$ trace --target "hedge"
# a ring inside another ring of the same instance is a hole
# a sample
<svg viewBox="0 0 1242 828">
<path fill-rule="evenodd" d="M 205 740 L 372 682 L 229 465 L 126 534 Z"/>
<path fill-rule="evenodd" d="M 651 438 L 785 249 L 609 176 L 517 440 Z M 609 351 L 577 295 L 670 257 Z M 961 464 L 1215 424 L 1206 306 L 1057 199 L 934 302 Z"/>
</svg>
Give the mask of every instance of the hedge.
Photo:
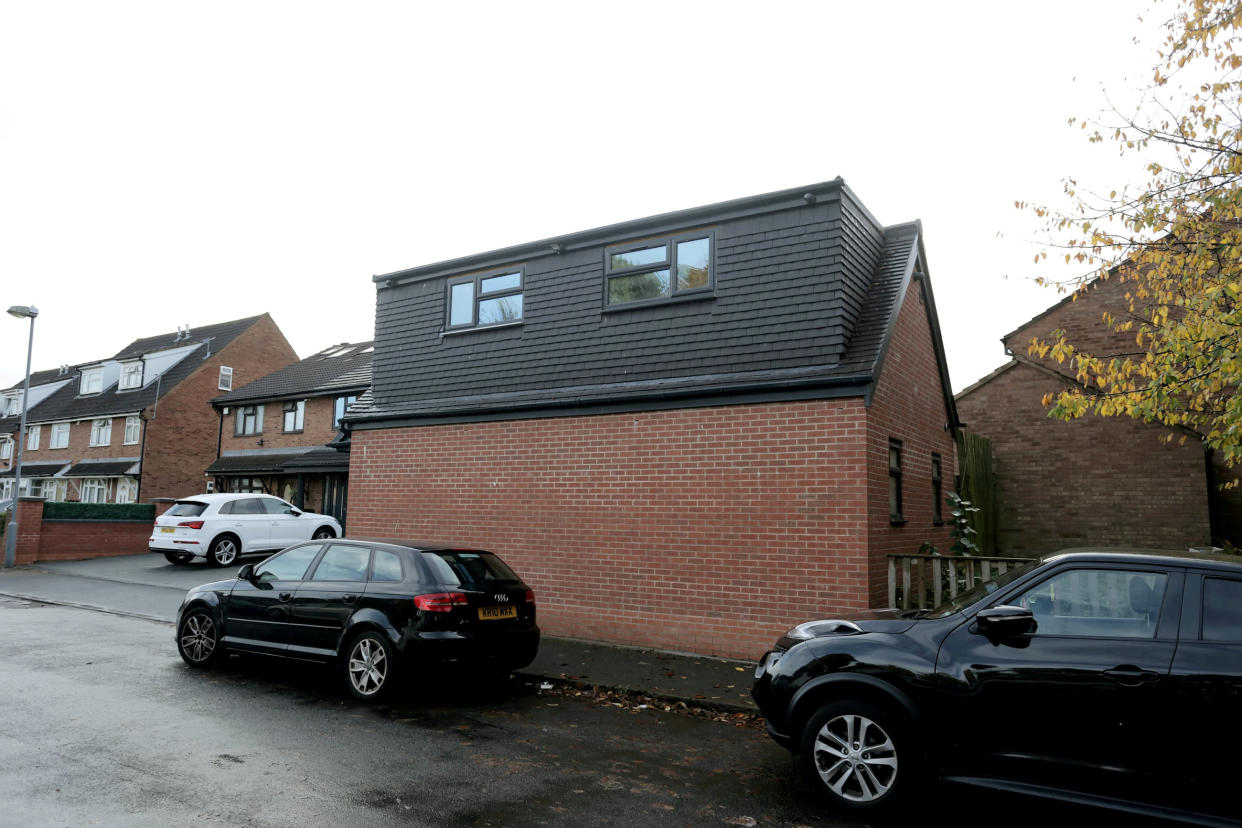
<svg viewBox="0 0 1242 828">
<path fill-rule="evenodd" d="M 118 520 L 155 522 L 155 504 L 109 504 L 66 502 L 48 502 L 44 504 L 43 516 L 44 520 Z"/>
</svg>

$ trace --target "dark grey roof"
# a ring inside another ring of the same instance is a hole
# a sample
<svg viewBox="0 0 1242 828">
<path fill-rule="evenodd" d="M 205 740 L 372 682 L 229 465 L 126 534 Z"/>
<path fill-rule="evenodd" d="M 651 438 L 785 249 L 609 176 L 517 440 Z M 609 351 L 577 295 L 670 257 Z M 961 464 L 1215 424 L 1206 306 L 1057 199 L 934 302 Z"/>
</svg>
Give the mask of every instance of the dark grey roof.
<svg viewBox="0 0 1242 828">
<path fill-rule="evenodd" d="M 309 397 L 349 391 L 360 391 L 368 387 L 371 381 L 373 343 L 369 341 L 360 343 L 343 343 L 329 347 L 318 353 L 213 399 L 213 404 L 218 406 L 261 401 Z"/>
<path fill-rule="evenodd" d="M 930 298 L 918 223 L 883 228 L 839 178 L 830 182 L 649 218 L 377 277 L 376 357 L 370 394 L 363 395 L 345 418 L 349 427 L 378 427 L 390 421 L 514 415 L 519 411 L 564 412 L 571 408 L 652 407 L 868 394 L 878 375 L 908 285 L 918 271 Z M 712 234 L 714 290 L 665 302 L 617 307 L 604 305 L 604 252 L 609 245 L 691 231 Z M 502 266 L 522 268 L 524 320 L 504 328 L 445 332 L 445 296 L 449 277 Z M 953 409 L 942 347 L 938 356 L 949 408 Z M 940 344 L 933 305 L 928 305 L 934 338 Z"/>
<path fill-rule="evenodd" d="M 67 375 L 71 377 L 72 373 L 58 368 L 51 370 L 32 372 L 30 379 L 30 384 L 32 389 L 40 385 L 65 379 Z M 24 376 L 8 388 L 0 390 L 7 391 L 20 390 L 24 388 L 25 378 Z"/>
<path fill-rule="evenodd" d="M 55 475 L 68 464 L 64 462 L 35 463 L 23 462 L 22 467 L 22 472 L 23 478 L 48 477 Z M 15 477 L 16 473 L 15 467 L 0 471 L 0 477 Z"/>
<path fill-rule="evenodd" d="M 284 463 L 282 467 L 283 471 L 292 473 L 301 472 L 305 473 L 316 472 L 322 473 L 331 472 L 348 473 L 350 454 L 331 448 L 317 448 L 311 451 L 297 456 Z"/>
<path fill-rule="evenodd" d="M 206 470 L 206 474 L 218 474 L 225 475 L 279 473 L 285 464 L 303 454 L 304 451 L 268 451 L 222 456 L 212 463 Z"/>
<path fill-rule="evenodd" d="M 126 458 L 122 459 L 96 460 L 80 461 L 64 473 L 64 477 L 82 477 L 113 476 L 131 474 L 138 463 L 138 458 Z"/>
<path fill-rule="evenodd" d="M 158 386 L 160 398 L 167 394 L 202 364 L 209 355 L 217 353 L 267 315 L 267 314 L 193 329 L 188 340 L 174 341 L 175 333 L 136 340 L 109 359 L 131 358 L 165 349 L 193 345 L 195 349 L 162 375 L 158 383 L 149 381 L 143 388 L 131 391 L 119 391 L 115 382 L 99 394 L 78 396 L 79 382 L 76 375 L 71 383 L 31 410 L 27 423 L 42 423 L 135 413 L 156 402 Z M 82 363 L 88 366 L 98 363 Z"/>
</svg>

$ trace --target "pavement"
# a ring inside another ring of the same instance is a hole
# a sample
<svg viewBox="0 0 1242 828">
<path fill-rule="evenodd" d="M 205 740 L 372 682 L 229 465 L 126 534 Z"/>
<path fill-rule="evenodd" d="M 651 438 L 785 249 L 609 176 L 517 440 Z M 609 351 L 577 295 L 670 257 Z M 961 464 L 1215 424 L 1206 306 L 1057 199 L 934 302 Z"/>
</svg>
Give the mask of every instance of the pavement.
<svg viewBox="0 0 1242 828">
<path fill-rule="evenodd" d="M 517 673 L 532 680 L 644 696 L 654 700 L 729 713 L 758 714 L 750 693 L 755 663 L 564 638 L 544 636 L 536 661 Z M 185 566 L 169 565 L 160 555 L 144 554 L 76 561 L 48 562 L 0 570 L 0 595 L 171 624 L 186 590 L 198 584 L 232 576 L 232 570 L 220 570 L 200 562 Z"/>
</svg>

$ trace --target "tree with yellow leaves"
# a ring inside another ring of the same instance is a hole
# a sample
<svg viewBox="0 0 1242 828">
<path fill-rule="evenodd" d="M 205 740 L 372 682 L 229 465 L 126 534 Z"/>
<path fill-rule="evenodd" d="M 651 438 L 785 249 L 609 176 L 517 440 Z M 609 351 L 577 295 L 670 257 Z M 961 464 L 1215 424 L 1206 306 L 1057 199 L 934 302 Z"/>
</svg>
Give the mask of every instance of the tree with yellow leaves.
<svg viewBox="0 0 1242 828">
<path fill-rule="evenodd" d="M 1141 106 L 1117 126 L 1091 125 L 1090 142 L 1114 142 L 1123 154 L 1138 154 L 1148 159 L 1143 185 L 1110 193 L 1107 198 L 1080 192 L 1076 181 L 1067 181 L 1066 192 L 1073 206 L 1067 213 L 1026 205 L 1044 219 L 1054 239 L 1069 237 L 1061 246 L 1065 261 L 1087 264 L 1091 272 L 1071 285 L 1082 292 L 1096 279 L 1119 279 L 1124 285 L 1124 303 L 1101 321 L 1135 345 L 1113 353 L 1093 353 L 1077 346 L 1062 330 L 1029 343 L 1029 352 L 1071 366 L 1078 385 L 1045 398 L 1051 415 L 1069 420 L 1090 413 L 1105 416 L 1128 416 L 1197 435 L 1232 467 L 1242 457 L 1242 295 L 1242 55 L 1242 0 L 1180 0 L 1164 31 L 1152 84 Z"/>
</svg>

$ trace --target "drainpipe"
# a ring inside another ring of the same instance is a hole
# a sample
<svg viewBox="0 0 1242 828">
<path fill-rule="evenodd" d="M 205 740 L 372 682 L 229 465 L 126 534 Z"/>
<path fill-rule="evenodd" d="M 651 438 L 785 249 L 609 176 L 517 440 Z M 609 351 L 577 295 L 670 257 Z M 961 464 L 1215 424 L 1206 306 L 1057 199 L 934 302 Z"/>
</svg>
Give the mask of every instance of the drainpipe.
<svg viewBox="0 0 1242 828">
<path fill-rule="evenodd" d="M 145 448 L 147 436 L 147 425 L 148 421 L 144 410 L 139 412 L 140 419 L 142 423 L 142 434 L 140 446 L 140 454 L 137 477 L 137 492 L 135 498 L 136 503 L 142 503 L 142 495 L 143 475 L 145 460 Z"/>
</svg>

